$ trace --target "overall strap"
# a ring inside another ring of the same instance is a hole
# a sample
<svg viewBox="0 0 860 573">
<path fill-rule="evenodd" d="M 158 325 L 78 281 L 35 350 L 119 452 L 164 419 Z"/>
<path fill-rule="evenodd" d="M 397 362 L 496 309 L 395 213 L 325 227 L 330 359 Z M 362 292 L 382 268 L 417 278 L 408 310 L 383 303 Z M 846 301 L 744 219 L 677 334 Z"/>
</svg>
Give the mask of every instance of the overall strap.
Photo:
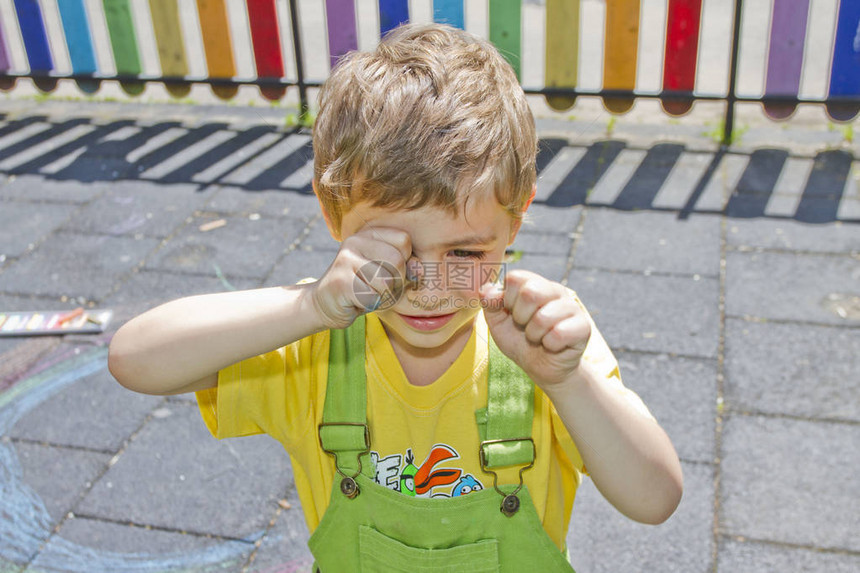
<svg viewBox="0 0 860 573">
<path fill-rule="evenodd" d="M 365 315 L 360 315 L 347 329 L 330 329 L 330 342 L 327 387 L 323 413 L 323 422 L 318 429 L 321 447 L 326 452 L 335 456 L 336 469 L 344 476 L 356 477 L 363 469 L 367 472 L 371 470 L 367 455 L 370 449 L 370 436 L 366 418 L 365 332 Z"/>
<path fill-rule="evenodd" d="M 535 458 L 535 448 L 531 435 L 534 406 L 534 384 L 521 368 L 501 352 L 491 336 L 489 340 L 488 395 L 486 437 L 480 446 L 481 463 L 486 468 L 497 468 L 516 465 L 532 465 Z"/>
</svg>

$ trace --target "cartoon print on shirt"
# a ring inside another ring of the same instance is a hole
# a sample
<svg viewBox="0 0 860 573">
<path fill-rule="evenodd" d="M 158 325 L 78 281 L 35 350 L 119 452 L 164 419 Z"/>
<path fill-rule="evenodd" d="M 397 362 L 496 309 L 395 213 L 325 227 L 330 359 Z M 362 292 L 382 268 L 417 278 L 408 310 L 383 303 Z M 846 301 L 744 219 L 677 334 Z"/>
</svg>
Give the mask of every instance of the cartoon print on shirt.
<svg viewBox="0 0 860 573">
<path fill-rule="evenodd" d="M 409 496 L 430 497 L 445 497 L 458 496 L 483 489 L 483 485 L 471 474 L 464 474 L 461 468 L 446 466 L 452 461 L 461 458 L 456 450 L 445 444 L 436 444 L 431 449 L 425 460 L 416 467 L 414 454 L 411 448 L 407 448 L 405 455 L 394 454 L 383 457 L 377 452 L 371 452 L 371 458 L 375 467 L 375 482 L 379 484 Z M 454 485 L 450 491 L 446 491 L 445 486 Z"/>
<path fill-rule="evenodd" d="M 417 468 L 413 464 L 414 458 L 411 449 L 407 449 L 406 458 L 406 466 L 401 473 L 399 482 L 400 488 L 400 492 L 410 496 L 415 496 L 414 477 L 417 472 Z"/>
<path fill-rule="evenodd" d="M 463 495 L 483 489 L 483 487 L 472 474 L 467 474 L 455 485 L 451 495 L 454 497 Z"/>
<path fill-rule="evenodd" d="M 432 490 L 434 487 L 451 484 L 457 481 L 462 473 L 462 469 L 456 469 L 442 468 L 434 470 L 435 466 L 449 459 L 456 459 L 460 457 L 453 449 L 445 445 L 438 445 L 433 447 L 427 459 L 419 466 L 418 471 L 415 476 L 415 494 L 421 496 L 426 495 L 432 497 L 433 495 Z"/>
<path fill-rule="evenodd" d="M 375 474 L 374 479 L 376 483 L 383 485 L 391 489 L 397 490 L 399 485 L 400 473 L 399 469 L 402 455 L 397 454 L 391 455 L 381 459 L 380 460 L 377 452 L 371 452 L 371 459 L 375 469 Z"/>
</svg>

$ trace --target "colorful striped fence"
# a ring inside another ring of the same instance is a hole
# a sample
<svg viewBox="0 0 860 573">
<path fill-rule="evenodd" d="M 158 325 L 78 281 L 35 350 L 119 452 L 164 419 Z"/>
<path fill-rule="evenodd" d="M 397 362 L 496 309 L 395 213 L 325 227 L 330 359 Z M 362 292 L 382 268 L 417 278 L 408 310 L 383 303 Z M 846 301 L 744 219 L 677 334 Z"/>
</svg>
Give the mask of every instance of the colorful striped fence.
<svg viewBox="0 0 860 573">
<path fill-rule="evenodd" d="M 209 84 L 221 99 L 233 98 L 241 85 L 256 85 L 267 99 L 280 100 L 291 86 L 297 88 L 302 109 L 307 110 L 307 89 L 319 86 L 324 78 L 308 79 L 301 35 L 326 38 L 328 64 L 333 67 L 342 55 L 359 47 L 361 23 L 373 18 L 377 38 L 412 18 L 409 0 L 377 0 L 371 15 L 366 13 L 368 1 L 349 0 L 179 0 L 13 0 L 13 13 L 0 13 L 0 89 L 13 89 L 17 78 L 30 77 L 41 91 L 54 91 L 60 79 L 73 79 L 83 92 L 94 93 L 104 80 L 116 80 L 128 94 L 140 94 L 147 82 L 162 82 L 173 96 L 185 97 L 194 83 Z M 760 102 L 770 119 L 790 118 L 798 104 L 821 103 L 834 121 L 850 121 L 860 112 L 860 0 L 833 0 L 835 25 L 830 40 L 831 53 L 826 94 L 817 98 L 801 97 L 801 80 L 810 49 L 806 39 L 811 10 L 810 0 L 773 0 L 769 16 L 763 95 L 747 96 L 736 93 L 744 10 L 743 0 L 734 0 L 728 63 L 724 69 L 708 70 L 707 75 L 724 74 L 728 79 L 726 92 L 714 94 L 697 88 L 702 33 L 709 24 L 703 17 L 703 0 L 665 0 L 662 73 L 659 91 L 637 89 L 644 79 L 636 76 L 645 0 L 604 0 L 602 62 L 587 62 L 581 43 L 584 0 L 545 0 L 542 34 L 535 34 L 526 28 L 521 0 L 486 0 L 482 32 L 502 51 L 522 79 L 523 54 L 531 37 L 538 36 L 545 50 L 543 85 L 523 85 L 527 93 L 544 95 L 552 109 L 568 110 L 581 95 L 602 97 L 606 108 L 613 113 L 626 113 L 637 98 L 658 98 L 667 114 L 686 114 L 696 100 L 726 100 L 725 141 L 730 141 L 736 102 Z M 432 20 L 466 28 L 468 9 L 477 3 L 460 0 L 425 0 Z M 586 63 L 602 67 L 602 87 L 586 89 L 579 85 L 579 72 Z M 145 41 L 156 48 L 158 73 L 144 73 L 143 57 Z M 191 52 L 205 62 L 205 73 L 190 73 Z M 239 74 L 237 61 L 252 61 L 254 73 Z M 324 17 L 309 22 L 302 18 L 303 10 L 315 10 Z M 48 33 L 51 13 L 60 24 L 62 34 Z M 14 61 L 12 43 L 18 45 L 19 61 Z M 235 40 L 239 34 L 248 39 L 244 44 Z M 95 42 L 97 33 L 110 41 Z"/>
</svg>

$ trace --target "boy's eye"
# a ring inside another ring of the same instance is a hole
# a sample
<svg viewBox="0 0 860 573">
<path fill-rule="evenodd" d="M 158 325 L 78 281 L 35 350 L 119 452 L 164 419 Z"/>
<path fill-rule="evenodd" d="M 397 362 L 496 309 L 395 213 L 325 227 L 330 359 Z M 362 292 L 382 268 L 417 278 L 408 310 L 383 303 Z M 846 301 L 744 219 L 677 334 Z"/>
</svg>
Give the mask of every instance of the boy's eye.
<svg viewBox="0 0 860 573">
<path fill-rule="evenodd" d="M 484 258 L 486 252 L 480 251 L 475 251 L 455 249 L 456 250 L 451 251 L 454 256 L 459 258 L 480 259 Z"/>
</svg>

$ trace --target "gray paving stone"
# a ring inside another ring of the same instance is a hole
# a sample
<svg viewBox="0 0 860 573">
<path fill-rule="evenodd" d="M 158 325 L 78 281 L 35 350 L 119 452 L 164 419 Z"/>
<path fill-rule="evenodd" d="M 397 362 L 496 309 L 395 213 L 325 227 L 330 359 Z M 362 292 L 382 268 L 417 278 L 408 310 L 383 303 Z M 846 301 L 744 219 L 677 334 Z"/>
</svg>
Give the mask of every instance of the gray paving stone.
<svg viewBox="0 0 860 573">
<path fill-rule="evenodd" d="M 559 233 L 570 233 L 575 231 L 579 222 L 583 209 L 581 206 L 566 207 L 554 207 L 539 203 L 533 203 L 530 207 L 525 216 L 521 231 L 527 231 L 532 230 Z"/>
<path fill-rule="evenodd" d="M 14 426 L 9 436 L 58 445 L 87 448 L 113 453 L 119 450 L 123 444 L 141 425 L 148 414 L 162 402 L 163 398 L 134 393 L 123 388 L 115 381 L 105 365 L 103 369 L 68 386 L 34 408 Z"/>
<path fill-rule="evenodd" d="M 507 270 L 521 269 L 533 272 L 543 277 L 554 281 L 561 282 L 565 277 L 565 272 L 567 268 L 567 254 L 561 255 L 549 256 L 527 252 L 524 252 L 519 260 L 505 263 Z"/>
<path fill-rule="evenodd" d="M 321 278 L 325 273 L 335 258 L 335 253 L 331 251 L 325 251 L 305 250 L 301 247 L 290 252 L 276 264 L 271 274 L 265 282 L 265 286 L 278 286 L 293 285 L 305 278 Z"/>
<path fill-rule="evenodd" d="M 4 557 L 5 556 L 0 556 L 0 573 L 19 573 L 23 570 L 23 566 L 18 563 Z M 24 559 L 19 562 L 22 563 L 26 563 L 27 559 Z"/>
<path fill-rule="evenodd" d="M 651 204 L 656 208 L 669 209 L 684 209 L 691 211 L 696 202 L 701 198 L 708 184 L 709 180 L 717 169 L 721 157 L 711 153 L 692 152 L 684 151 L 671 171 Z"/>
<path fill-rule="evenodd" d="M 819 326 L 753 322 L 727 318 L 725 340 L 725 392 L 726 406 L 733 411 L 749 411 L 775 414 L 780 413 L 796 416 L 860 421 L 860 379 L 857 375 L 860 370 L 860 329 L 853 329 Z"/>
<path fill-rule="evenodd" d="M 551 233 L 536 232 L 523 229 L 518 234 L 511 248 L 517 250 L 527 253 L 532 253 L 546 255 L 558 255 L 566 258 L 570 252 L 573 241 L 571 234 Z"/>
<path fill-rule="evenodd" d="M 79 183 L 87 184 L 98 182 L 112 182 L 125 177 L 134 177 L 133 165 L 123 158 L 81 156 L 62 169 L 51 175 L 58 179 L 72 179 Z"/>
<path fill-rule="evenodd" d="M 718 300 L 719 282 L 716 278 L 699 278 L 650 276 L 594 270 L 573 269 L 568 278 L 568 286 L 577 292 L 612 348 L 672 353 L 693 356 L 715 358 L 717 353 L 719 329 Z"/>
<path fill-rule="evenodd" d="M 854 554 L 828 553 L 811 549 L 795 548 L 751 541 L 740 541 L 729 539 L 721 541 L 718 557 L 718 573 L 768 573 L 778 571 L 782 573 L 802 573 L 811 571 L 833 573 L 853 573 L 860 570 L 860 556 Z"/>
<path fill-rule="evenodd" d="M 686 573 L 706 573 L 712 570 L 713 537 L 711 532 L 713 521 L 713 470 L 711 465 L 683 463 L 685 494 L 676 512 L 664 523 L 658 526 L 641 524 L 628 519 L 609 504 L 600 494 L 590 479 L 585 479 L 577 494 L 567 540 L 573 567 L 579 572 L 599 573 L 606 572 L 682 571 Z"/>
<path fill-rule="evenodd" d="M 0 516 L 0 571 L 17 571 L 34 557 L 55 526 L 73 506 L 89 485 L 107 464 L 107 456 L 91 452 L 63 450 L 42 445 L 23 443 L 16 444 L 7 437 L 2 437 L 0 443 Z"/>
<path fill-rule="evenodd" d="M 278 217 L 287 216 L 300 219 L 308 222 L 321 215 L 319 203 L 314 195 L 310 195 L 289 191 L 277 190 L 249 191 L 239 187 L 225 186 L 217 186 L 215 195 L 205 208 L 209 211 L 234 215 L 243 215 L 247 216 L 255 213 L 270 217 Z"/>
<path fill-rule="evenodd" d="M 5 291 L 12 293 L 28 293 L 37 295 L 74 298 L 81 297 L 90 300 L 98 300 L 111 292 L 112 287 L 119 278 L 141 262 L 158 244 L 157 239 L 97 236 L 61 233 L 55 233 L 41 244 L 34 252 L 6 268 L 0 276 Z"/>
<path fill-rule="evenodd" d="M 0 150 L 0 167 L 6 172 L 36 172 L 40 166 L 53 161 L 83 147 L 79 140 L 91 138 L 94 129 L 85 118 L 63 118 L 59 121 L 45 122 L 40 125 L 29 126 L 6 138 Z"/>
<path fill-rule="evenodd" d="M 207 232 L 202 231 L 198 228 L 221 217 L 197 216 L 173 238 L 146 264 L 146 268 L 151 269 L 212 275 L 222 274 L 227 277 L 264 278 L 278 259 L 290 246 L 305 226 L 304 222 L 292 218 L 252 220 L 246 217 L 225 217 L 226 225 Z"/>
<path fill-rule="evenodd" d="M 614 197 L 644 153 L 629 152 L 624 141 L 599 139 L 593 140 L 574 166 L 546 199 L 546 204 L 561 207 L 581 205 L 587 201 L 591 204 L 607 201 L 611 201 L 610 196 Z"/>
<path fill-rule="evenodd" d="M 612 204 L 617 209 L 631 210 L 646 209 L 653 207 L 655 199 L 671 174 L 683 153 L 684 146 L 676 143 L 652 142 L 649 147 L 646 155 L 619 193 Z"/>
<path fill-rule="evenodd" d="M 122 181 L 116 183 L 111 189 L 73 215 L 64 228 L 69 230 L 100 234 L 156 237 L 163 238 L 171 234 L 211 197 L 211 191 L 199 191 L 196 185 L 162 185 L 141 181 Z"/>
<path fill-rule="evenodd" d="M 733 415 L 724 422 L 721 468 L 721 531 L 728 535 L 828 549 L 860 550 L 860 538 L 855 534 L 860 528 L 860 483 L 857 478 L 856 460 L 860 459 L 860 425 Z"/>
<path fill-rule="evenodd" d="M 219 147 L 236 136 L 235 132 L 225 129 L 226 123 L 206 122 L 184 131 L 184 135 L 166 145 L 155 149 L 137 161 L 138 178 L 166 183 L 190 181 L 195 173 L 202 170 L 202 165 L 207 164 L 211 165 L 219 151 Z"/>
<path fill-rule="evenodd" d="M 787 220 L 758 219 L 752 220 L 742 220 L 736 219 L 729 222 L 727 232 L 727 244 L 734 246 L 745 246 L 772 249 L 833 253 L 843 253 L 860 252 L 860 225 L 850 223 L 836 222 L 825 224 L 816 224 Z"/>
<path fill-rule="evenodd" d="M 623 141 L 611 141 L 599 146 L 595 145 L 589 151 L 598 151 L 597 157 L 592 153 L 587 154 L 580 163 L 580 166 L 589 161 L 596 164 L 586 176 L 591 182 L 590 189 L 585 190 L 588 206 L 602 206 L 613 205 L 624 190 L 631 182 L 647 156 L 647 151 L 640 149 L 628 149 Z M 652 178 L 648 178 L 649 187 L 653 188 L 655 182 Z M 578 165 L 571 174 L 581 170 Z"/>
<path fill-rule="evenodd" d="M 10 202 L 0 202 L 0 257 L 19 257 L 57 229 L 72 215 L 74 208 L 67 205 L 49 204 L 40 204 L 8 201 Z"/>
<path fill-rule="evenodd" d="M 566 141 L 559 139 L 544 139 L 539 142 L 537 190 L 535 200 L 543 202 L 550 198 L 559 186 L 563 185 L 573 169 L 586 153 L 586 148 L 568 146 Z"/>
<path fill-rule="evenodd" d="M 714 458 L 714 439 L 717 402 L 717 364 L 715 360 L 692 359 L 662 354 L 642 354 L 620 351 L 616 356 L 625 385 L 640 396 L 671 439 L 680 458 L 686 461 L 712 462 Z"/>
<path fill-rule="evenodd" d="M 752 316 L 772 319 L 806 321 L 843 325 L 860 325 L 860 317 L 842 317 L 832 310 L 834 301 L 829 296 L 857 296 L 860 291 L 860 262 L 855 258 L 766 252 L 728 252 L 726 258 L 726 315 L 731 316 Z"/>
<path fill-rule="evenodd" d="M 305 572 L 310 571 L 314 561 L 307 544 L 310 535 L 307 528 L 300 504 L 294 490 L 285 497 L 292 507 L 281 511 L 273 525 L 262 542 L 247 573 Z"/>
<path fill-rule="evenodd" d="M 72 510 L 78 500 L 106 468 L 110 458 L 110 454 L 22 442 L 13 443 L 21 469 L 21 483 L 32 489 L 44 505 L 53 523 L 58 523 L 62 517 Z M 63 475 L 63 479 L 56 478 Z"/>
<path fill-rule="evenodd" d="M 127 525 L 122 525 L 84 518 L 68 519 L 25 571 L 29 573 L 55 572 L 60 573 L 129 573 L 143 571 L 180 571 L 194 573 L 240 572 L 253 548 L 252 544 L 240 541 L 209 538 L 175 532 L 160 531 Z"/>
<path fill-rule="evenodd" d="M 579 267 L 589 267 L 606 269 L 707 275 L 716 277 L 719 273 L 720 251 L 720 216 L 694 215 L 681 221 L 676 214 L 644 211 L 630 212 L 591 208 L 585 216 L 582 234 L 576 247 L 575 264 Z"/>
<path fill-rule="evenodd" d="M 253 541 L 260 538 L 275 512 L 277 502 L 292 484 L 292 474 L 288 458 L 281 445 L 266 436 L 249 437 L 238 440 L 216 441 L 206 430 L 196 406 L 172 401 L 158 416 L 154 417 L 134 439 L 120 458 L 94 487 L 78 508 L 78 513 L 92 517 Z"/>
<path fill-rule="evenodd" d="M 338 251 L 340 247 L 340 243 L 333 238 L 323 220 L 319 219 L 313 223 L 307 236 L 303 237 L 299 246 L 303 249 L 309 249 L 315 251 L 327 251 L 334 252 Z"/>
<path fill-rule="evenodd" d="M 103 301 L 102 306 L 114 309 L 113 327 L 117 327 L 123 322 L 143 312 L 168 301 L 187 296 L 237 290 L 244 290 L 258 287 L 257 279 L 246 279 L 239 277 L 222 277 L 185 274 L 142 269 L 130 274 L 117 291 L 112 294 Z"/>
<path fill-rule="evenodd" d="M 21 199 L 29 201 L 46 201 L 72 203 L 85 203 L 102 193 L 109 187 L 109 183 L 99 182 L 83 183 L 73 180 L 58 180 L 33 174 L 23 174 L 21 175 L 10 175 L 4 184 L 0 185 L 0 197 L 11 199 Z"/>
</svg>

